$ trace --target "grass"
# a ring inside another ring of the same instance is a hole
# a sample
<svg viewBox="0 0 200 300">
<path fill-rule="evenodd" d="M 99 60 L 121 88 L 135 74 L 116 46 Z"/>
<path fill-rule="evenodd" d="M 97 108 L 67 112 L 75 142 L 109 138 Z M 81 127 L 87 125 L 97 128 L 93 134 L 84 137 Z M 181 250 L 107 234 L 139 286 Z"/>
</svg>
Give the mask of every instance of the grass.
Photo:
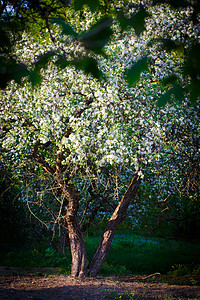
<svg viewBox="0 0 200 300">
<path fill-rule="evenodd" d="M 20 249 L 12 249 L 14 250 L 7 253 L 4 252 L 0 253 L 0 264 L 4 266 L 11 267 L 18 267 L 26 269 L 33 268 L 53 267 L 57 267 L 64 272 L 69 272 L 70 270 L 70 262 L 71 264 L 70 254 L 68 253 L 67 252 L 65 256 L 60 256 L 55 249 L 49 248 L 45 248 L 43 244 L 43 247 L 39 246 L 32 249 L 28 248 Z"/>
<path fill-rule="evenodd" d="M 200 245 L 197 245 L 180 241 L 167 241 L 163 239 L 146 238 L 139 236 L 133 236 L 120 234 L 115 236 L 110 251 L 100 273 L 105 274 L 151 274 L 157 272 L 164 274 L 171 272 L 171 274 L 183 275 L 192 273 L 196 275 L 200 275 L 200 259 L 199 255 L 200 251 Z M 91 257 L 97 243 L 98 237 L 92 237 L 87 240 L 88 257 Z"/>
<path fill-rule="evenodd" d="M 121 234 L 117 234 L 114 239 L 109 253 L 100 272 L 102 274 L 110 275 L 115 274 L 150 274 L 158 272 L 162 274 L 168 274 L 176 276 L 190 275 L 200 275 L 200 259 L 199 255 L 200 251 L 200 245 L 188 243 L 181 241 L 167 241 L 163 239 L 149 238 Z M 32 248 L 16 249 L 7 253 L 0 253 L 0 264 L 5 266 L 12 267 L 30 268 L 35 267 L 57 267 L 65 273 L 70 271 L 70 254 L 68 253 L 64 256 L 59 256 L 57 251 L 44 245 Z M 86 238 L 86 244 L 88 256 L 88 260 L 92 257 L 99 240 L 98 236 L 94 236 Z"/>
</svg>

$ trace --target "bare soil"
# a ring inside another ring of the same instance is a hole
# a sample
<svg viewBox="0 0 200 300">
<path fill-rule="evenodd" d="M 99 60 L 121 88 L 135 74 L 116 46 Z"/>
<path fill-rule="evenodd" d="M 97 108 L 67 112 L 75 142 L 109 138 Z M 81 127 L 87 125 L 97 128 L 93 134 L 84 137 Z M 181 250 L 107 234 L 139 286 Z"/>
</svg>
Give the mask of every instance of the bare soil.
<svg viewBox="0 0 200 300">
<path fill-rule="evenodd" d="M 200 299 L 200 279 L 198 276 L 175 278 L 171 276 L 163 276 L 158 273 L 148 276 L 129 275 L 129 276 L 118 275 L 112 276 L 100 276 L 93 278 L 85 278 L 81 279 L 75 278 L 65 275 L 59 275 L 54 273 L 59 270 L 51 269 L 34 269 L 27 271 L 12 268 L 0 267 L 0 299 L 19 300 L 24 300 L 28 299 L 37 300 L 51 300 L 74 299 L 79 300 L 122 299 Z"/>
</svg>

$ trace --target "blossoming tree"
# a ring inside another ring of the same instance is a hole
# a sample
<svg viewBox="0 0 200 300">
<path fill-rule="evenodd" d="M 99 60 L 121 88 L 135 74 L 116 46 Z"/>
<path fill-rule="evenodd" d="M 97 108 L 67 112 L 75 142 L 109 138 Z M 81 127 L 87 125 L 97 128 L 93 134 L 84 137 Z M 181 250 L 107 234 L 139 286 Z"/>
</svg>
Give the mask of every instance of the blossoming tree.
<svg viewBox="0 0 200 300">
<path fill-rule="evenodd" d="M 110 248 L 116 229 L 125 216 L 129 205 L 136 195 L 145 171 L 145 166 L 165 153 L 164 147 L 169 129 L 169 120 L 181 119 L 185 112 L 180 112 L 173 100 L 169 106 L 161 111 L 155 104 L 155 99 L 166 89 L 159 84 L 160 77 L 165 77 L 175 71 L 180 74 L 181 59 L 175 51 L 161 58 L 154 47 L 147 47 L 152 37 L 148 25 L 151 30 L 151 22 L 147 23 L 147 31 L 141 36 L 136 35 L 137 31 L 142 32 L 137 26 L 121 31 L 121 27 L 116 23 L 111 24 L 109 19 L 99 22 L 100 15 L 94 15 L 88 10 L 84 10 L 85 18 L 77 25 L 77 12 L 69 11 L 71 26 L 59 19 L 53 19 L 51 35 L 46 32 L 31 37 L 25 33 L 22 40 L 15 47 L 16 56 L 29 67 L 40 56 L 35 65 L 36 75 L 42 79 L 41 84 L 33 88 L 25 78 L 20 86 L 13 80 L 1 93 L 2 104 L 1 109 L 1 129 L 3 160 L 12 162 L 12 168 L 21 174 L 30 171 L 38 175 L 40 171 L 51 178 L 52 185 L 60 195 L 57 222 L 64 219 L 67 224 L 72 258 L 71 276 L 95 276 L 99 271 Z M 101 195 L 101 206 L 105 205 L 102 194 L 109 192 L 109 200 L 115 208 L 109 219 L 93 257 L 88 266 L 85 244 L 79 224 L 79 203 L 87 209 L 93 200 L 93 194 L 98 191 Z M 156 71 L 154 75 L 147 73 L 148 65 Z M 162 16 L 166 17 L 170 10 L 165 8 L 166 12 Z M 134 84 L 141 77 L 139 84 Z M 108 42 L 108 36 L 113 38 Z M 61 32 L 57 25 L 61 26 Z M 127 75 L 128 84 L 125 79 Z"/>
</svg>

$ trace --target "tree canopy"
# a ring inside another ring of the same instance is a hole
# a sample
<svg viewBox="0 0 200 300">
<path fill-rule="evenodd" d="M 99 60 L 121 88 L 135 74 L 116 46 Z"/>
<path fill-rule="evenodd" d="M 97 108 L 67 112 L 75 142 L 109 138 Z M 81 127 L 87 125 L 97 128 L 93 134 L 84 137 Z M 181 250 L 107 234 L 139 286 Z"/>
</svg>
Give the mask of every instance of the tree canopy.
<svg viewBox="0 0 200 300">
<path fill-rule="evenodd" d="M 112 24 L 117 21 L 122 32 L 128 28 L 133 28 L 138 37 L 146 28 L 146 20 L 149 20 L 148 15 L 153 21 L 152 36 L 146 48 L 151 48 L 150 44 L 156 44 L 162 55 L 165 51 L 178 53 L 182 60 L 182 72 L 184 79 L 184 83 L 180 84 L 176 73 L 166 77 L 161 83 L 169 87 L 168 91 L 159 100 L 158 104 L 163 106 L 171 95 L 175 95 L 177 101 L 181 101 L 185 94 L 189 95 L 191 102 L 195 102 L 199 94 L 199 44 L 198 36 L 199 34 L 199 5 L 198 1 L 165 1 L 161 0 L 157 1 L 135 1 L 132 3 L 129 1 L 109 1 L 75 1 L 54 1 L 50 3 L 47 1 L 2 1 L 0 14 L 1 20 L 1 88 L 5 87 L 9 81 L 13 79 L 19 82 L 24 76 L 28 76 L 33 85 L 39 82 L 38 72 L 46 63 L 51 56 L 57 54 L 60 58 L 59 60 L 63 67 L 70 64 L 93 74 L 94 77 L 101 78 L 101 73 L 98 68 L 97 59 L 79 56 L 78 60 L 72 56 L 70 60 L 64 53 L 45 53 L 43 57 L 35 60 L 36 67 L 29 68 L 15 57 L 15 52 L 13 52 L 13 46 L 24 30 L 29 31 L 36 32 L 35 26 L 38 32 L 46 28 L 53 43 L 55 42 L 55 38 L 51 33 L 51 24 L 55 22 L 62 27 L 62 34 L 69 35 L 77 41 L 81 43 L 84 48 L 93 53 L 104 55 L 103 48 L 110 39 L 112 35 Z M 148 68 L 148 60 L 144 56 L 136 65 L 126 71 L 126 75 L 129 85 L 134 84 L 138 79 L 139 74 Z M 85 18 L 84 13 L 89 8 L 90 12 L 90 24 L 102 16 L 98 22 L 80 33 L 81 25 L 81 20 Z M 168 17 L 167 22 L 165 14 L 161 13 L 163 17 L 159 25 L 156 22 L 157 13 L 161 8 L 166 11 L 170 7 L 172 13 Z M 79 19 L 79 33 L 75 31 L 66 18 L 66 7 L 68 17 Z M 72 13 L 72 9 L 76 12 L 76 16 Z"/>
</svg>

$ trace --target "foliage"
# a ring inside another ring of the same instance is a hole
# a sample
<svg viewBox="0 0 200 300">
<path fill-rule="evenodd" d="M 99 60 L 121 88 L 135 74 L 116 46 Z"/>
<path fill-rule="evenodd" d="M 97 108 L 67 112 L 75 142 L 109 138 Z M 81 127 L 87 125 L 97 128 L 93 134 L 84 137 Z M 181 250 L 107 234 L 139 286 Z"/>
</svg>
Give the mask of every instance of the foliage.
<svg viewBox="0 0 200 300">
<path fill-rule="evenodd" d="M 169 274 L 175 276 L 175 277 L 189 275 L 200 275 L 200 265 L 198 264 L 196 265 L 193 263 L 185 265 L 183 264 L 176 264 L 172 266 L 171 271 L 169 271 Z"/>
<path fill-rule="evenodd" d="M 44 230 L 36 220 L 30 218 L 28 210 L 24 204 L 24 199 L 21 198 L 21 192 L 23 188 L 22 182 L 19 182 L 15 177 L 11 170 L 9 170 L 2 164 L 0 164 L 0 192 L 1 190 L 0 199 L 0 224 L 1 228 L 0 241 L 0 247 L 7 251 L 13 247 L 20 247 L 34 241 L 38 241 L 44 234 Z"/>
<path fill-rule="evenodd" d="M 1 88 L 5 88 L 10 80 L 14 79 L 18 83 L 25 77 L 29 76 L 29 79 L 34 85 L 40 82 L 40 69 L 45 66 L 46 62 L 40 60 L 40 57 L 36 59 L 31 69 L 17 59 L 12 45 L 21 37 L 24 30 L 31 31 L 36 19 L 39 26 L 39 32 L 45 26 L 50 38 L 55 45 L 56 39 L 52 32 L 51 24 L 55 23 L 60 25 L 62 29 L 61 34 L 64 36 L 71 36 L 75 43 L 80 43 L 87 51 L 105 56 L 104 47 L 111 39 L 113 34 L 112 24 L 117 21 L 119 24 L 121 32 L 127 31 L 128 29 L 133 28 L 135 33 L 138 37 L 150 26 L 153 34 L 146 50 L 148 51 L 149 45 L 161 50 L 160 57 L 167 51 L 173 56 L 175 52 L 179 57 L 183 56 L 182 63 L 182 73 L 184 80 L 180 83 L 176 72 L 169 76 L 165 77 L 162 82 L 165 86 L 169 87 L 167 92 L 160 97 L 158 101 L 159 106 L 165 105 L 173 94 L 179 103 L 181 102 L 186 94 L 190 99 L 194 103 L 199 96 L 199 60 L 198 23 L 199 5 L 195 1 L 191 3 L 180 0 L 178 6 L 171 2 L 167 6 L 165 1 L 154 1 L 152 6 L 147 0 L 142 4 L 136 1 L 132 4 L 127 1 L 116 1 L 109 4 L 105 1 L 95 1 L 95 5 L 92 1 L 71 1 L 53 1 L 50 6 L 49 1 L 21 1 L 14 4 L 8 1 L 3 1 L 1 12 L 0 14 L 2 27 L 1 32 L 2 41 L 0 45 L 2 49 L 1 62 Z M 100 80 L 101 74 L 98 69 L 97 58 L 94 57 L 91 65 L 91 57 L 86 57 L 80 55 L 78 62 L 74 58 L 74 51 L 71 61 L 65 51 L 62 55 L 59 51 L 54 51 L 53 55 L 58 55 L 64 66 L 73 65 L 87 73 L 91 73 Z M 144 55 L 133 67 L 127 69 L 126 75 L 129 85 L 135 84 L 141 73 L 148 69 L 147 60 Z M 76 17 L 76 26 L 79 31 L 82 26 L 82 21 L 89 16 L 93 20 L 88 22 L 91 26 L 79 34 L 72 26 L 63 19 L 64 11 L 68 10 L 68 15 L 72 18 Z M 165 13 L 170 7 L 170 13 L 169 20 L 165 21 Z M 158 12 L 162 17 L 158 27 Z M 49 57 L 49 52 L 44 52 L 43 57 Z M 96 71 L 92 72 L 94 66 Z M 77 15 L 80 20 L 77 21 Z M 181 19 L 179 16 L 181 11 Z M 38 70 L 38 62 L 40 66 Z"/>
<path fill-rule="evenodd" d="M 101 270 L 101 274 L 119 274 L 123 275 L 134 274 L 151 274 L 157 272 L 164 274 L 168 273 L 175 276 L 188 275 L 198 275 L 200 262 L 198 254 L 199 252 L 199 245 L 177 241 L 168 241 L 161 239 L 149 238 L 145 237 L 119 234 L 115 236 L 110 252 Z M 11 266 L 27 268 L 38 267 L 56 267 L 64 272 L 69 272 L 71 263 L 70 256 L 67 252 L 63 255 L 60 256 L 56 250 L 50 247 L 47 247 L 47 243 L 45 241 L 43 244 L 37 245 L 33 248 L 29 249 L 15 249 L 11 252 L 6 253 L 1 253 L 1 260 L 5 266 Z M 85 238 L 88 252 L 88 258 L 90 258 L 99 238 L 98 236 Z"/>
<path fill-rule="evenodd" d="M 45 249 L 45 250 L 38 247 L 37 248 L 31 249 L 24 249 L 18 250 L 20 249 L 15 249 L 11 251 L 6 254 L 2 254 L 3 258 L 3 262 L 1 258 L 3 265 L 11 267 L 20 267 L 25 269 L 34 268 L 53 267 L 57 267 L 60 272 L 68 272 L 69 274 L 70 268 L 70 259 L 69 255 L 66 259 L 66 256 L 60 256 L 56 253 L 54 249 L 50 248 Z"/>
<path fill-rule="evenodd" d="M 49 18 L 62 11 L 61 8 L 66 6 L 68 2 L 58 1 L 31 1 L 23 1 L 25 0 L 13 2 L 5 0 L 1 1 L 0 20 L 1 28 L 0 33 L 1 39 L 0 50 L 1 48 L 0 61 L 0 75 L 1 80 L 0 87 L 5 88 L 10 80 L 14 80 L 19 83 L 21 82 L 22 78 L 28 76 L 30 80 L 34 83 L 34 79 L 37 75 L 37 73 L 34 69 L 30 70 L 27 65 L 22 63 L 18 60 L 14 50 L 15 43 L 20 40 L 24 31 L 35 34 L 35 30 L 33 28 L 38 29 L 45 26 L 50 33 L 49 24 Z"/>
<path fill-rule="evenodd" d="M 103 265 L 102 272 L 108 273 L 109 269 L 111 274 L 119 274 L 120 272 L 123 274 L 151 274 L 159 271 L 162 275 L 172 270 L 172 266 L 180 264 L 186 267 L 189 275 L 189 269 L 192 272 L 198 269 L 199 259 L 198 255 L 199 247 L 198 245 L 182 242 L 170 241 L 166 241 L 162 239 L 146 238 L 139 236 L 134 237 L 121 235 L 115 237 L 113 241 L 112 247 L 110 251 L 106 260 L 105 265 Z M 193 252 L 191 255 L 191 251 Z"/>
</svg>

